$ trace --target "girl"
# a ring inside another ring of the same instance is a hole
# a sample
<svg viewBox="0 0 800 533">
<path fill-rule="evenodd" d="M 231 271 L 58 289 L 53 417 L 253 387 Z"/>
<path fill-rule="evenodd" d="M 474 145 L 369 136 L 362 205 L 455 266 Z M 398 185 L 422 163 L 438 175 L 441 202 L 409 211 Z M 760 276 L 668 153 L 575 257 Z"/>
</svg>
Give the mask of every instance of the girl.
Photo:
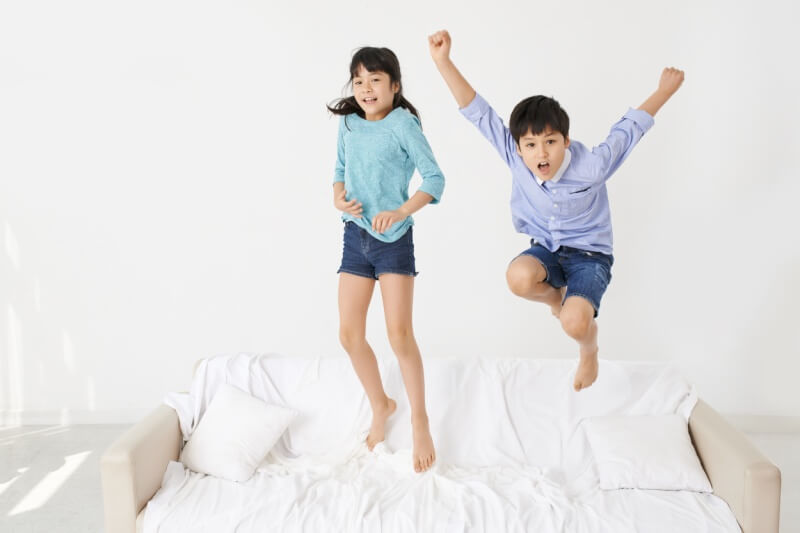
<svg viewBox="0 0 800 533">
<path fill-rule="evenodd" d="M 399 63 L 394 53 L 386 48 L 365 47 L 356 51 L 351 60 L 349 86 L 354 94 L 333 102 L 328 111 L 341 116 L 338 135 L 338 151 L 333 188 L 335 208 L 343 212 L 344 242 L 339 282 L 340 341 L 347 352 L 370 401 L 373 415 L 367 443 L 370 450 L 384 438 L 386 421 L 396 409 L 396 402 L 385 394 L 374 353 L 365 338 L 366 316 L 376 280 L 380 283 L 389 342 L 397 357 L 411 408 L 413 439 L 413 465 L 416 472 L 428 470 L 436 459 L 425 404 L 422 359 L 412 331 L 412 307 L 415 267 L 411 215 L 429 203 L 438 203 L 444 187 L 444 178 L 422 132 L 418 112 L 403 96 Z M 409 199 L 407 186 L 416 167 L 424 180 L 416 193 Z"/>
</svg>

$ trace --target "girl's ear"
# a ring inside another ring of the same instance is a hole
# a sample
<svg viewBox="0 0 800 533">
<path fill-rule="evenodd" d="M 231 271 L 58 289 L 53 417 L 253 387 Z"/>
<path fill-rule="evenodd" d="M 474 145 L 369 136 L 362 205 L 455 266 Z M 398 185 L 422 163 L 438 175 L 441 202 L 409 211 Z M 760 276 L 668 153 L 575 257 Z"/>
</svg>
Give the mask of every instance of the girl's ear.
<svg viewBox="0 0 800 533">
<path fill-rule="evenodd" d="M 396 94 L 398 93 L 400 89 L 400 84 L 396 81 L 392 83 L 392 90 L 394 94 Z"/>
</svg>

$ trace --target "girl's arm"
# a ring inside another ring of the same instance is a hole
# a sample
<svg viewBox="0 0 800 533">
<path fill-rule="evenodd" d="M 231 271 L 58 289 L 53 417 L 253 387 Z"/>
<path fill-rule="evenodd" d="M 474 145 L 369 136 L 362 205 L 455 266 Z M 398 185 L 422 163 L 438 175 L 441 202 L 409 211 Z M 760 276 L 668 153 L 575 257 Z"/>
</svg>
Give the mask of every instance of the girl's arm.
<svg viewBox="0 0 800 533">
<path fill-rule="evenodd" d="M 339 128 L 337 136 L 337 159 L 335 167 L 335 171 L 333 188 L 334 192 L 334 205 L 337 210 L 347 213 L 357 218 L 361 218 L 363 210 L 362 205 L 354 198 L 349 201 L 346 200 L 347 191 L 345 189 L 345 171 L 344 118 L 340 119 Z"/>
<path fill-rule="evenodd" d="M 339 210 L 349 214 L 357 218 L 361 218 L 363 210 L 362 204 L 354 198 L 349 201 L 346 200 L 346 196 L 347 192 L 342 181 L 336 181 L 333 186 L 334 192 L 334 206 Z"/>
<path fill-rule="evenodd" d="M 402 148 L 409 156 L 422 178 L 422 182 L 415 194 L 399 207 L 393 210 L 380 212 L 373 218 L 372 226 L 375 231 L 383 233 L 389 229 L 392 225 L 405 219 L 429 203 L 438 203 L 444 190 L 445 180 L 443 174 L 436 161 L 430 146 L 422 132 L 418 118 L 408 115 L 407 121 L 394 131 Z"/>
<path fill-rule="evenodd" d="M 638 109 L 643 110 L 650 114 L 651 116 L 655 116 L 658 111 L 666 102 L 678 89 L 681 85 L 684 79 L 684 71 L 670 67 L 663 70 L 660 80 L 658 88 L 645 102 L 640 105 Z"/>
<path fill-rule="evenodd" d="M 410 216 L 432 201 L 434 197 L 428 193 L 418 190 L 411 198 L 398 208 L 392 211 L 383 211 L 379 213 L 373 218 L 372 225 L 373 229 L 382 234 L 394 224 L 403 220 Z"/>
<path fill-rule="evenodd" d="M 459 108 L 465 107 L 474 99 L 476 92 L 459 71 L 450 59 L 449 55 L 451 44 L 451 39 L 449 33 L 444 29 L 433 34 L 428 37 L 430 53 L 437 67 L 456 100 Z"/>
</svg>

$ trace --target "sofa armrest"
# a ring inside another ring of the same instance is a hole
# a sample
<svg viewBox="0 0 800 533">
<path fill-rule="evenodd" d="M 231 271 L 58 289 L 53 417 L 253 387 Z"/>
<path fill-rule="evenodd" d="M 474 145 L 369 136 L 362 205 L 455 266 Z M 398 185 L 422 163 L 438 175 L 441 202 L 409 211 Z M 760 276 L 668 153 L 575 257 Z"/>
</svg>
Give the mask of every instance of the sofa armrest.
<svg viewBox="0 0 800 533">
<path fill-rule="evenodd" d="M 779 528 L 781 478 L 780 470 L 761 453 L 745 436 L 731 425 L 718 413 L 700 399 L 689 418 L 689 430 L 696 450 L 713 488 L 714 494 L 728 503 L 744 533 L 778 533 Z"/>
<path fill-rule="evenodd" d="M 176 412 L 170 406 L 162 405 L 119 437 L 105 452 L 101 459 L 101 469 L 106 533 L 135 533 L 137 515 L 160 487 L 164 473 L 169 462 L 178 459 L 182 442 L 182 437 Z"/>
</svg>

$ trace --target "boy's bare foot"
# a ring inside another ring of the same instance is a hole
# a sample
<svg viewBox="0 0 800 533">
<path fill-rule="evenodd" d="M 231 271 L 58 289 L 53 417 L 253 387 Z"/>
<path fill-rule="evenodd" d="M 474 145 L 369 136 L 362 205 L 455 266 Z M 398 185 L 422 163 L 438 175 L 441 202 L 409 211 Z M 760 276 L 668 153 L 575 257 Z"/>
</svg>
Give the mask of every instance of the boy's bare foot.
<svg viewBox="0 0 800 533">
<path fill-rule="evenodd" d="M 384 440 L 385 436 L 385 424 L 388 418 L 393 414 L 396 409 L 396 402 L 390 398 L 387 398 L 387 403 L 383 408 L 377 409 L 373 408 L 373 416 L 370 430 L 366 440 L 369 451 L 372 451 L 376 444 Z"/>
<path fill-rule="evenodd" d="M 592 385 L 597 378 L 598 374 L 598 348 L 595 347 L 594 351 L 587 354 L 581 353 L 579 365 L 576 371 L 574 382 L 574 387 L 575 391 L 579 391 Z"/>
<path fill-rule="evenodd" d="M 412 420 L 413 442 L 413 463 L 415 472 L 420 473 L 429 469 L 434 463 L 436 459 L 435 455 L 435 451 L 430 431 L 427 417 Z"/>
</svg>

